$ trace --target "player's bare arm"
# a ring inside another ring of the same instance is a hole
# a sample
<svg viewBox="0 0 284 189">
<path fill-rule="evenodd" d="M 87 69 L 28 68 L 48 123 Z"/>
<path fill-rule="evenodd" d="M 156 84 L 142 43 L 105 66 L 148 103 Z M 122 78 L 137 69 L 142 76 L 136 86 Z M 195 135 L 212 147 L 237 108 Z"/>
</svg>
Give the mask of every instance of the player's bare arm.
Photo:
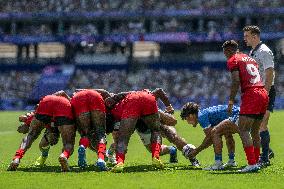
<svg viewBox="0 0 284 189">
<path fill-rule="evenodd" d="M 166 107 L 166 108 L 165 112 L 168 113 L 173 114 L 174 112 L 174 110 L 171 104 L 167 95 L 162 88 L 157 88 L 151 92 L 157 99 L 159 98 L 163 102 Z"/>
<path fill-rule="evenodd" d="M 238 91 L 240 84 L 239 71 L 237 70 L 235 70 L 231 72 L 231 75 L 232 81 L 230 93 L 229 100 L 228 109 L 228 113 L 230 114 L 232 113 L 232 109 L 236 95 Z"/>
<path fill-rule="evenodd" d="M 65 91 L 61 90 L 59 91 L 58 91 L 52 94 L 56 96 L 61 96 L 67 98 L 69 101 L 71 99 L 67 93 Z"/>
<path fill-rule="evenodd" d="M 160 120 L 161 124 L 170 126 L 174 126 L 178 123 L 177 122 L 176 118 L 172 115 L 168 113 L 162 112 L 164 111 L 159 111 Z"/>
</svg>

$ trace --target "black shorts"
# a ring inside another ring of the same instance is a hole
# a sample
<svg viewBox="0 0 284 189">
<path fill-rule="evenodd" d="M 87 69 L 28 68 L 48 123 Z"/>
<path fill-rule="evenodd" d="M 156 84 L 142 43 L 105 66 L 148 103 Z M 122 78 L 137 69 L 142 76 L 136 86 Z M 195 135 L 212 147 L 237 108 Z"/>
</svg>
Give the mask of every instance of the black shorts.
<svg viewBox="0 0 284 189">
<path fill-rule="evenodd" d="M 258 120 L 262 120 L 264 116 L 264 114 L 238 114 L 241 116 L 245 116 Z"/>
<path fill-rule="evenodd" d="M 58 126 L 67 125 L 73 125 L 74 123 L 74 121 L 69 118 L 62 116 L 58 117 L 55 117 L 54 120 L 54 126 Z M 50 124 L 52 120 L 52 116 L 40 114 L 36 114 L 35 116 L 37 120 L 38 120 L 44 123 L 45 124 Z"/>
<path fill-rule="evenodd" d="M 276 93 L 276 91 L 274 86 L 275 85 L 271 86 L 271 88 L 269 92 L 269 101 L 267 109 L 268 110 L 271 112 L 273 112 L 274 108 Z"/>
</svg>

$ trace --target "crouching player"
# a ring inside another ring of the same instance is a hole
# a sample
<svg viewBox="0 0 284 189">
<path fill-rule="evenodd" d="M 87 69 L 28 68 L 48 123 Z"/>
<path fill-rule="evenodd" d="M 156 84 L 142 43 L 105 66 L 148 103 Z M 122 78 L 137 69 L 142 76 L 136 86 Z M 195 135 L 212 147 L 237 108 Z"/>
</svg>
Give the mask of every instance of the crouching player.
<svg viewBox="0 0 284 189">
<path fill-rule="evenodd" d="M 60 133 L 57 127 L 54 127 L 54 122 L 51 122 L 51 125 L 47 125 L 44 134 L 39 144 L 39 148 L 41 152 L 41 154 L 37 159 L 34 165 L 37 166 L 43 166 L 48 158 L 50 146 L 52 146 L 58 143 Z M 19 119 L 20 123 L 21 122 L 23 123 L 18 127 L 17 131 L 24 134 L 28 133 L 30 126 L 32 120 L 35 114 L 34 112 L 30 112 L 20 116 Z"/>
<path fill-rule="evenodd" d="M 106 112 L 104 99 L 100 92 L 103 90 L 98 91 L 91 89 L 85 89 L 75 93 L 71 100 L 71 103 L 75 114 L 76 120 L 76 124 L 81 137 L 79 144 L 78 155 L 78 165 L 80 168 L 84 168 L 87 166 L 85 150 L 90 146 L 90 140 L 96 140 L 96 148 L 98 159 L 95 165 L 101 170 L 107 170 L 106 164 L 104 160 L 105 159 L 106 143 Z"/>
<path fill-rule="evenodd" d="M 205 169 L 206 170 L 218 170 L 223 169 L 226 167 L 233 167 L 237 165 L 234 159 L 235 155 L 235 142 L 232 134 L 238 133 L 238 126 L 235 124 L 238 120 L 239 108 L 234 106 L 232 110 L 232 115 L 230 118 L 227 111 L 228 107 L 227 105 L 223 105 L 215 106 L 200 110 L 198 104 L 191 102 L 187 102 L 183 107 L 181 113 L 181 118 L 186 121 L 194 127 L 199 123 L 205 133 L 205 137 L 200 145 L 195 149 L 191 150 L 188 156 L 192 158 L 194 157 L 202 151 L 210 146 L 214 143 L 215 160 L 215 164 Z M 222 158 L 222 138 L 223 134 L 225 137 L 228 150 L 229 161 L 223 165 Z"/>
<path fill-rule="evenodd" d="M 151 130 L 151 142 L 152 162 L 154 166 L 161 168 L 163 167 L 163 163 L 160 161 L 161 141 L 162 140 L 160 132 L 160 122 L 157 103 L 157 98 L 161 99 L 164 104 L 168 107 L 171 105 L 166 95 L 162 89 L 157 89 L 151 92 L 147 90 L 130 92 L 125 95 L 122 100 L 115 104 L 110 102 L 114 100 L 107 100 L 106 103 L 110 109 L 116 120 L 120 121 L 120 125 L 116 145 L 116 157 L 117 165 L 113 169 L 114 172 L 119 172 L 123 171 L 124 165 L 125 155 L 127 151 L 127 147 L 131 136 L 135 130 L 136 123 L 140 118 Z M 114 95 L 113 99 L 117 99 Z"/>
<path fill-rule="evenodd" d="M 8 168 L 9 171 L 15 171 L 19 165 L 20 161 L 23 157 L 26 151 L 30 148 L 32 144 L 38 137 L 43 129 L 48 125 L 50 125 L 51 121 L 54 120 L 54 124 L 58 129 L 62 137 L 63 147 L 61 155 L 59 157 L 59 163 L 60 161 L 62 171 L 69 171 L 68 159 L 73 152 L 74 145 L 75 139 L 75 127 L 73 123 L 73 116 L 72 111 L 71 104 L 65 93 L 60 92 L 53 95 L 47 95 L 40 101 L 38 106 L 35 112 L 35 116 L 32 120 L 29 131 L 26 137 L 23 138 L 22 142 L 13 159 L 13 160 Z"/>
<path fill-rule="evenodd" d="M 159 110 L 160 124 L 161 133 L 162 137 L 166 138 L 168 141 L 177 146 L 169 146 L 162 144 L 161 146 L 161 150 L 160 155 L 170 154 L 170 163 L 174 163 L 178 162 L 177 155 L 177 149 L 181 151 L 185 157 L 186 159 L 187 157 L 185 152 L 192 149 L 187 149 L 192 147 L 192 145 L 188 144 L 185 140 L 179 136 L 174 126 L 176 125 L 177 121 L 174 116 L 168 113 Z M 151 141 L 150 143 L 151 135 L 151 131 L 144 122 L 140 119 L 139 121 L 138 119 L 136 126 L 136 130 L 142 141 L 144 145 L 147 149 L 149 151 L 151 151 Z M 197 159 L 195 158 L 191 158 L 190 161 L 193 166 L 199 167 L 199 163 Z"/>
</svg>

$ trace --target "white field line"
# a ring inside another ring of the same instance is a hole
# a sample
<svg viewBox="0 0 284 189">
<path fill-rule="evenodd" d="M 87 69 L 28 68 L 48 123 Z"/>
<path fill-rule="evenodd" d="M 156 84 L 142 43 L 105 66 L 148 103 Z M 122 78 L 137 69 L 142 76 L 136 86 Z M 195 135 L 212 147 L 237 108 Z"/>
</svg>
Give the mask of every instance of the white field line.
<svg viewBox="0 0 284 189">
<path fill-rule="evenodd" d="M 16 131 L 0 131 L 0 135 L 7 135 L 16 133 Z"/>
</svg>

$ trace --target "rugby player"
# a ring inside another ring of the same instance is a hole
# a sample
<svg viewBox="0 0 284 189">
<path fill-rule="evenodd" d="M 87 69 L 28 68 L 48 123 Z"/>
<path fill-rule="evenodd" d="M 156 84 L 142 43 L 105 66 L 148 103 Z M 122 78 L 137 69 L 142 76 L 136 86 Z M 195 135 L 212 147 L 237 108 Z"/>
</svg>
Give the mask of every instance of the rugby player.
<svg viewBox="0 0 284 189">
<path fill-rule="evenodd" d="M 227 59 L 227 66 L 231 74 L 232 81 L 228 105 L 228 111 L 231 115 L 233 107 L 235 98 L 240 85 L 241 87 L 241 101 L 239 121 L 239 132 L 247 158 L 248 164 L 245 168 L 241 169 L 240 172 L 251 172 L 259 170 L 259 166 L 257 164 L 260 153 L 260 139 L 259 130 L 262 120 L 267 108 L 269 99 L 267 92 L 261 80 L 261 77 L 258 70 L 258 65 L 254 59 L 245 54 L 239 52 L 238 48 L 238 44 L 233 40 L 229 40 L 224 42 L 222 46 L 224 54 Z"/>
<path fill-rule="evenodd" d="M 36 166 L 43 166 L 48 157 L 50 146 L 52 146 L 58 143 L 59 137 L 59 131 L 57 127 L 54 127 L 54 122 L 51 122 L 51 125 L 47 125 L 44 134 L 39 144 L 39 148 L 41 152 L 41 155 L 39 156 L 34 164 Z M 35 112 L 33 111 L 20 116 L 19 117 L 19 121 L 23 123 L 18 127 L 17 131 L 24 134 L 28 133 L 30 126 L 30 124 L 35 114 Z"/>
<path fill-rule="evenodd" d="M 30 148 L 32 144 L 38 137 L 43 129 L 49 125 L 53 119 L 54 120 L 54 124 L 58 129 L 60 133 L 62 138 L 63 146 L 62 152 L 59 157 L 59 161 L 61 165 L 62 172 L 69 171 L 68 159 L 73 152 L 75 139 L 75 132 L 76 130 L 73 121 L 73 115 L 71 106 L 70 99 L 64 91 L 60 91 L 52 95 L 48 95 L 44 97 L 40 100 L 39 104 L 35 112 L 35 115 L 31 122 L 29 131 L 26 137 L 23 138 L 22 142 L 13 159 L 13 160 L 8 168 L 8 171 L 15 171 L 19 165 L 20 161 L 23 157 L 26 151 Z"/>
<path fill-rule="evenodd" d="M 273 113 L 276 91 L 274 85 L 275 72 L 274 69 L 274 59 L 272 51 L 267 47 L 267 45 L 260 41 L 260 31 L 259 27 L 255 26 L 247 26 L 243 28 L 244 34 L 244 40 L 247 46 L 253 47 L 249 54 L 249 56 L 255 59 L 259 66 L 259 70 L 265 85 L 265 89 L 266 89 L 269 95 L 269 103 L 262 122 L 260 128 L 260 132 L 262 152 L 261 157 L 259 163 L 262 166 L 266 166 L 270 165 L 269 158 L 273 158 L 274 154 L 270 147 L 270 136 L 268 128 L 268 123 L 270 115 L 270 112 Z"/>
<path fill-rule="evenodd" d="M 105 159 L 106 143 L 106 111 L 104 99 L 101 93 L 106 97 L 110 97 L 110 94 L 104 90 L 84 89 L 82 90 L 78 90 L 73 96 L 71 100 L 71 104 L 75 115 L 77 128 L 81 136 L 79 144 L 78 155 L 78 165 L 80 168 L 84 168 L 87 166 L 85 149 L 89 147 L 90 143 L 89 138 L 96 141 L 96 148 L 98 159 L 95 165 L 101 170 L 107 170 L 106 164 L 104 160 Z"/>
<path fill-rule="evenodd" d="M 163 168 L 163 164 L 160 159 L 161 144 L 160 121 L 158 112 L 157 99 L 161 99 L 161 101 L 165 104 L 166 108 L 166 112 L 170 113 L 174 111 L 165 92 L 160 88 L 150 92 L 147 90 L 137 91 L 125 93 L 125 95 L 120 94 L 106 100 L 106 105 L 110 108 L 113 115 L 117 121 L 120 121 L 116 145 L 116 157 L 117 165 L 111 171 L 118 172 L 123 171 L 124 165 L 125 156 L 129 140 L 135 129 L 136 124 L 138 119 L 142 119 L 145 124 L 151 129 L 151 143 L 152 161 L 153 165 L 159 168 Z"/>
<path fill-rule="evenodd" d="M 228 107 L 227 105 L 214 106 L 200 110 L 199 109 L 199 105 L 193 102 L 187 102 L 183 107 L 181 111 L 181 116 L 182 120 L 185 120 L 194 127 L 196 127 L 198 123 L 202 128 L 205 134 L 203 141 L 196 149 L 192 149 L 188 155 L 190 158 L 194 157 L 202 151 L 210 146 L 214 143 L 215 160 L 215 164 L 205 169 L 206 170 L 218 170 L 223 169 L 227 167 L 235 167 L 236 163 L 234 158 L 235 156 L 235 143 L 234 139 L 232 135 L 238 132 L 238 126 L 236 125 L 237 119 L 238 121 L 239 108 L 234 106 L 232 109 L 232 114 L 230 118 L 227 111 Z M 222 136 L 225 136 L 229 159 L 227 163 L 223 165 L 222 156 Z"/>
</svg>

